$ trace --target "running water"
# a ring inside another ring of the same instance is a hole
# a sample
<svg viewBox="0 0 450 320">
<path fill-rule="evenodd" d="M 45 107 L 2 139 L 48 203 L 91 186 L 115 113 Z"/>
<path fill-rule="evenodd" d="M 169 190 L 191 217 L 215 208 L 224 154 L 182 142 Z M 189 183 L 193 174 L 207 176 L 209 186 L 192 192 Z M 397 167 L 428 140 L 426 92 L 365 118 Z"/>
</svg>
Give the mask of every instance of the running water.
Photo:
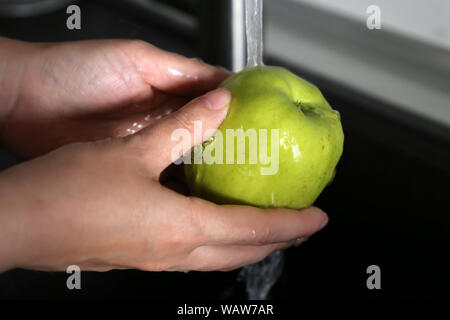
<svg viewBox="0 0 450 320">
<path fill-rule="evenodd" d="M 246 33 L 247 43 L 247 68 L 252 67 L 263 65 L 263 0 L 245 0 Z"/>
<path fill-rule="evenodd" d="M 263 260 L 255 264 L 249 265 L 242 268 L 238 276 L 238 281 L 245 282 L 247 297 L 251 300 L 266 300 L 273 286 L 282 274 L 284 263 L 284 252 L 280 251 L 275 251 Z"/>
<path fill-rule="evenodd" d="M 281 251 L 275 251 L 259 263 L 243 267 L 238 276 L 238 281 L 245 282 L 247 295 L 250 300 L 263 300 L 267 299 L 271 289 L 282 274 L 284 262 L 284 253 Z M 263 0 L 245 0 L 246 31 L 247 43 L 247 53 L 248 59 L 247 68 L 265 65 L 263 63 Z"/>
</svg>

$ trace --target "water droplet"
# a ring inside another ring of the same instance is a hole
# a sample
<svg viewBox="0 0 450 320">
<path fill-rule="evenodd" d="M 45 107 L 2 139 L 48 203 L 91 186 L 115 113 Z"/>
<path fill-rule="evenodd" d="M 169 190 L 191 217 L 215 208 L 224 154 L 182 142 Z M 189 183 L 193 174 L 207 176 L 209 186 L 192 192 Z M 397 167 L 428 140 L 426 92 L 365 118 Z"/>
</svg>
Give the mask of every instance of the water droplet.
<svg viewBox="0 0 450 320">
<path fill-rule="evenodd" d="M 194 75 L 186 74 L 174 68 L 168 67 L 167 69 L 169 73 L 173 75 L 173 76 L 180 77 L 184 77 L 189 79 L 198 80 L 198 76 L 196 75 Z"/>
<path fill-rule="evenodd" d="M 182 74 L 179 70 L 169 67 L 168 68 L 169 73 L 175 76 L 183 76 L 183 72 Z"/>
</svg>

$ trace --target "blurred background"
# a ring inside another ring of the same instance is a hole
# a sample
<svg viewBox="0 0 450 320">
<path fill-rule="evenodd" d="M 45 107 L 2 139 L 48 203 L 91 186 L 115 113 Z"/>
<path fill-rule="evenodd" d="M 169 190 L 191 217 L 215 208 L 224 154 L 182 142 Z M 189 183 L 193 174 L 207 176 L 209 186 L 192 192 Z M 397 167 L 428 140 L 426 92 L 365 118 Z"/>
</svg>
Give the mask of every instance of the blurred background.
<svg viewBox="0 0 450 320">
<path fill-rule="evenodd" d="M 370 30 L 366 25 L 370 0 L 279 0 L 265 2 L 265 64 L 281 65 L 316 84 L 333 107 L 340 111 L 346 137 L 344 152 L 333 184 L 323 192 L 316 204 L 329 213 L 330 223 L 325 229 L 298 248 L 288 249 L 283 274 L 272 290 L 270 298 L 280 299 L 331 298 L 379 299 L 386 298 L 426 298 L 449 297 L 450 202 L 450 3 L 446 0 L 376 0 L 381 14 L 381 29 Z M 107 38 L 139 38 L 170 51 L 193 57 L 237 71 L 244 67 L 246 59 L 243 0 L 95 0 L 90 1 L 42 0 L 0 0 L 0 36 L 30 41 L 64 41 Z M 82 290 L 67 291 L 65 283 L 68 274 L 13 270 L 0 275 L 0 298 L 201 298 L 218 299 L 245 298 L 244 285 L 237 280 L 238 271 L 226 273 L 149 273 L 132 270 L 101 273 L 82 273 Z M 381 290 L 368 290 L 366 286 L 366 268 L 373 263 L 381 268 Z M 81 9 L 81 30 L 68 30 L 66 7 L 76 3 Z M 0 170 L 21 161 L 0 148 Z"/>
</svg>

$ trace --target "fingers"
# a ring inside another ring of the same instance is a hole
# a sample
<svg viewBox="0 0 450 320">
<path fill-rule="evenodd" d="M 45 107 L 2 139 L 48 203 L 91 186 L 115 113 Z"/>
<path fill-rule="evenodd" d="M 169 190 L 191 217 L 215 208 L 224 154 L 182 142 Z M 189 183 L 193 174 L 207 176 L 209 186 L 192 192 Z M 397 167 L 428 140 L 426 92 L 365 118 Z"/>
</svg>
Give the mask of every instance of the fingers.
<svg viewBox="0 0 450 320">
<path fill-rule="evenodd" d="M 139 70 L 150 85 L 162 91 L 175 94 L 193 96 L 199 95 L 216 88 L 222 81 L 232 74 L 225 69 L 214 67 L 196 59 L 190 59 L 177 54 L 162 50 L 142 41 L 133 41 L 127 51 L 127 55 L 131 57 Z"/>
<path fill-rule="evenodd" d="M 186 265 L 192 266 L 193 269 L 199 271 L 210 271 L 215 270 L 224 271 L 228 271 L 239 268 L 246 265 L 255 263 L 260 261 L 273 252 L 279 250 L 287 248 L 294 244 L 294 242 L 287 242 L 285 243 L 271 244 L 263 246 L 205 246 L 195 249 L 186 260 Z"/>
<path fill-rule="evenodd" d="M 204 231 L 206 244 L 213 245 L 262 245 L 290 241 L 299 238 L 307 237 L 323 228 L 328 223 L 328 217 L 323 211 L 315 207 L 311 207 L 303 210 L 277 209 L 260 209 L 247 206 L 221 205 L 217 205 L 198 199 L 196 207 L 193 211 L 199 212 L 202 223 L 202 228 Z"/>
<path fill-rule="evenodd" d="M 226 115 L 231 98 L 230 94 L 227 90 L 221 89 L 217 89 L 203 96 L 195 99 L 180 109 L 140 133 L 140 143 L 144 144 L 148 152 L 150 170 L 157 176 L 167 167 L 176 160 L 182 156 L 194 146 L 199 144 L 211 136 L 224 119 Z"/>
</svg>

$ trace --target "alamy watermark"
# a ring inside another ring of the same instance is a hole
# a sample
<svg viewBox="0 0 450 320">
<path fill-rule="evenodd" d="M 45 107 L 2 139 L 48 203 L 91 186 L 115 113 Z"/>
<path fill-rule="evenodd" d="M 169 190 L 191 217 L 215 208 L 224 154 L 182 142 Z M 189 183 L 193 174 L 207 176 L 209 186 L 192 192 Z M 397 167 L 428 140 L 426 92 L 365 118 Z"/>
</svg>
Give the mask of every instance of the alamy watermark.
<svg viewBox="0 0 450 320">
<path fill-rule="evenodd" d="M 381 29 L 381 10 L 379 6 L 377 5 L 371 5 L 367 7 L 366 13 L 369 14 L 369 15 L 366 21 L 366 25 L 369 30 L 380 29 Z"/>
<path fill-rule="evenodd" d="M 69 290 L 71 290 L 75 289 L 80 290 L 81 288 L 81 270 L 79 266 L 75 265 L 71 265 L 67 267 L 66 272 L 66 273 L 71 275 L 66 279 L 66 285 Z"/>
<path fill-rule="evenodd" d="M 206 130 L 202 137 L 202 121 L 194 121 L 194 141 L 208 141 L 208 137 L 212 137 L 214 143 L 195 146 L 190 153 L 189 151 L 192 145 L 192 138 L 189 130 L 182 128 L 177 129 L 172 132 L 171 139 L 179 142 L 174 147 L 171 154 L 172 160 L 175 164 L 200 164 L 204 163 L 209 164 L 242 164 L 261 165 L 260 170 L 261 175 L 275 175 L 279 169 L 279 148 L 280 144 L 279 129 L 261 129 L 257 130 L 252 128 L 245 130 L 241 128 L 237 129 L 226 129 L 224 134 L 221 130 Z M 269 152 L 269 144 L 270 146 L 270 155 Z"/>
<path fill-rule="evenodd" d="M 371 275 L 366 279 L 366 285 L 369 290 L 380 289 L 381 289 L 381 270 L 379 266 L 377 265 L 371 265 L 367 267 L 366 272 L 366 273 Z"/>
<path fill-rule="evenodd" d="M 66 25 L 69 30 L 80 30 L 81 28 L 81 10 L 79 6 L 75 5 L 71 5 L 67 7 L 66 12 L 66 13 L 71 15 L 66 19 Z"/>
</svg>

